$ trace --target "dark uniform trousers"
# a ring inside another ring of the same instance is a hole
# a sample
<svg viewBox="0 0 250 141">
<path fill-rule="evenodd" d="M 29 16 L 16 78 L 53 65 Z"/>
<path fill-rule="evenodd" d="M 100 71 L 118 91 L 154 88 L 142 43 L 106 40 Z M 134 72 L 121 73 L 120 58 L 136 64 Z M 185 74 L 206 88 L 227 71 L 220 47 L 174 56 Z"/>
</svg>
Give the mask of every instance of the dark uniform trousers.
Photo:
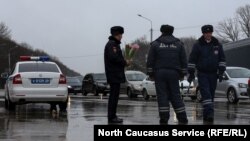
<svg viewBox="0 0 250 141">
<path fill-rule="evenodd" d="M 108 104 L 108 119 L 111 119 L 116 118 L 116 111 L 119 97 L 120 91 L 120 83 L 110 83 L 110 92 Z"/>
<path fill-rule="evenodd" d="M 198 72 L 198 81 L 202 98 L 203 112 L 203 117 L 206 118 L 213 118 L 214 116 L 214 97 L 217 84 L 217 73 L 206 73 Z"/>
<path fill-rule="evenodd" d="M 155 79 L 157 96 L 159 111 L 160 118 L 165 120 L 169 120 L 170 114 L 169 116 L 170 111 L 170 107 L 169 103 L 171 102 L 177 116 L 177 119 L 180 121 L 186 120 L 186 117 L 185 106 L 183 102 L 180 94 L 179 81 L 179 74 L 176 70 L 166 69 L 160 69 L 155 72 Z"/>
<path fill-rule="evenodd" d="M 204 36 L 202 36 L 194 45 L 192 51 L 190 55 L 188 67 L 189 73 L 194 76 L 195 70 L 198 70 L 198 81 L 202 98 L 203 110 L 203 116 L 204 120 L 213 119 L 214 115 L 214 104 L 213 104 L 216 86 L 217 86 L 217 72 L 219 73 L 218 75 L 222 75 L 226 69 L 226 61 L 225 56 L 222 45 L 219 42 L 216 38 L 212 37 L 211 42 L 206 41 Z"/>
</svg>

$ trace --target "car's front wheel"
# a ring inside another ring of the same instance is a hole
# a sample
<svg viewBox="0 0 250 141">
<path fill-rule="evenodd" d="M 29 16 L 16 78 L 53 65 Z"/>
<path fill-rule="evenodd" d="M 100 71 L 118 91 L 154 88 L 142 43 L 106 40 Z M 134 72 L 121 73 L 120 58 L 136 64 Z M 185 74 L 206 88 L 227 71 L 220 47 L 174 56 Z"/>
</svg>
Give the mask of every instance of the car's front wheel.
<svg viewBox="0 0 250 141">
<path fill-rule="evenodd" d="M 83 96 L 87 96 L 88 92 L 84 90 L 82 90 L 82 94 Z"/>
<path fill-rule="evenodd" d="M 104 91 L 103 96 L 107 96 L 107 94 L 109 93 L 105 92 Z"/>
<path fill-rule="evenodd" d="M 127 94 L 129 98 L 133 98 L 133 96 L 132 92 L 130 88 L 128 88 L 127 93 Z"/>
<path fill-rule="evenodd" d="M 234 88 L 230 88 L 227 93 L 227 98 L 229 103 L 233 103 L 234 104 L 238 103 L 239 99 L 238 100 L 236 92 Z"/>
<path fill-rule="evenodd" d="M 94 87 L 93 92 L 95 96 L 98 96 L 99 95 L 98 88 L 96 87 Z"/>
<path fill-rule="evenodd" d="M 147 90 L 145 88 L 142 92 L 143 97 L 145 100 L 149 100 L 149 96 Z"/>
</svg>

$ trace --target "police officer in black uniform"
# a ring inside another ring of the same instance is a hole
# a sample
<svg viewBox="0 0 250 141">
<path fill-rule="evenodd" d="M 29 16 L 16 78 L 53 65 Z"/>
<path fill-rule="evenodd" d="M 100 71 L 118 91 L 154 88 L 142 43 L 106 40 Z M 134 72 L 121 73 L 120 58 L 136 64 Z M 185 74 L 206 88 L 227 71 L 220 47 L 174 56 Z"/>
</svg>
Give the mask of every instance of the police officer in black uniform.
<svg viewBox="0 0 250 141">
<path fill-rule="evenodd" d="M 181 41 L 173 36 L 174 27 L 169 25 L 162 25 L 160 29 L 162 35 L 157 39 L 151 43 L 151 47 L 148 54 L 147 65 L 147 72 L 151 79 L 154 79 L 155 81 L 157 96 L 159 110 L 160 120 L 160 124 L 167 124 L 170 117 L 170 107 L 169 102 L 171 102 L 177 116 L 179 124 L 188 124 L 187 114 L 186 116 L 185 106 L 180 95 L 179 80 L 183 79 L 187 71 L 187 60 L 185 50 Z"/>
<path fill-rule="evenodd" d="M 221 83 L 223 74 L 226 69 L 226 64 L 224 52 L 222 46 L 216 38 L 212 36 L 213 30 L 213 26 L 211 25 L 204 25 L 201 29 L 203 34 L 194 45 L 192 51 L 190 55 L 188 67 L 189 75 L 190 73 L 188 80 L 190 83 L 195 79 L 195 69 L 199 70 L 197 71 L 198 76 L 198 83 L 200 88 L 201 96 L 202 94 L 203 114 L 203 119 L 204 123 L 213 123 L 214 119 L 214 104 L 213 106 L 214 96 L 217 84 L 217 78 Z"/>
<path fill-rule="evenodd" d="M 130 61 L 126 61 L 122 55 L 122 51 L 120 47 L 122 36 L 124 32 L 124 28 L 120 26 L 115 26 L 111 28 L 111 35 L 108 42 L 105 47 L 104 56 L 105 69 L 107 80 L 107 81 L 110 85 L 110 92 L 108 104 L 108 122 L 111 123 L 122 123 L 123 119 L 117 117 L 116 112 L 119 97 L 120 89 L 120 83 L 124 83 L 125 81 L 125 75 L 124 70 L 125 66 L 130 64 Z"/>
</svg>

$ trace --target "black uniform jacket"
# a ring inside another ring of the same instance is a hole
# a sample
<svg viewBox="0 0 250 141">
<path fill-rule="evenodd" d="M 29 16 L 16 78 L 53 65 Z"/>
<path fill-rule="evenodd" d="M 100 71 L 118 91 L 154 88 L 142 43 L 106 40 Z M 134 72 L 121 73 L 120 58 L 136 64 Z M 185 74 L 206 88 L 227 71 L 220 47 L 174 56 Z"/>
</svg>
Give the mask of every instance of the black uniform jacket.
<svg viewBox="0 0 250 141">
<path fill-rule="evenodd" d="M 149 75 L 160 69 L 172 69 L 178 71 L 181 75 L 185 75 L 187 71 L 187 59 L 185 49 L 183 45 L 180 40 L 171 35 L 172 36 L 162 36 L 153 42 L 152 41 L 151 47 L 148 54 L 147 65 L 147 71 Z"/>
<path fill-rule="evenodd" d="M 105 47 L 104 55 L 105 71 L 108 83 L 124 83 L 125 81 L 125 76 L 124 69 L 126 65 L 126 62 L 123 56 L 122 51 L 120 47 L 120 44 L 121 42 L 117 40 L 112 36 L 111 37 L 110 35 L 109 40 Z"/>
<path fill-rule="evenodd" d="M 219 42 L 219 41 L 214 37 L 213 36 L 211 42 L 207 43 L 204 38 L 203 35 L 194 45 L 192 51 L 190 55 L 189 61 L 188 68 L 189 73 L 194 73 L 196 68 L 199 71 L 197 72 L 210 73 L 217 73 L 218 71 L 221 73 L 223 73 L 226 69 L 226 61 L 224 53 L 222 46 Z"/>
</svg>

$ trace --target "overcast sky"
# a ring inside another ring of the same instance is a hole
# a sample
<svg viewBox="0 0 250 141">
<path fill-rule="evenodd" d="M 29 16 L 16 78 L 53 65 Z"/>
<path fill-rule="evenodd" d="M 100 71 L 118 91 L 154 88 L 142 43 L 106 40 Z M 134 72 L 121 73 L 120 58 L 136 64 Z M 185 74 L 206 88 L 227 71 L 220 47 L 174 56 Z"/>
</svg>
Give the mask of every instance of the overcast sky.
<svg viewBox="0 0 250 141">
<path fill-rule="evenodd" d="M 12 31 L 12 38 L 20 43 L 25 42 L 36 48 L 42 49 L 52 55 L 56 56 L 65 64 L 83 75 L 89 72 L 104 72 L 103 57 L 103 50 L 110 32 L 110 27 L 116 25 L 122 25 L 125 29 L 124 42 L 128 43 L 139 37 L 146 36 L 148 41 L 150 36 L 150 23 L 136 15 L 139 14 L 151 19 L 153 21 L 154 39 L 160 34 L 159 29 L 161 24 L 169 24 L 174 25 L 176 29 L 174 35 L 180 37 L 192 36 L 196 37 L 200 37 L 200 26 L 204 24 L 211 24 L 215 25 L 222 20 L 234 16 L 236 9 L 240 6 L 250 3 L 249 0 L 0 0 L 0 22 L 5 22 Z"/>
</svg>

